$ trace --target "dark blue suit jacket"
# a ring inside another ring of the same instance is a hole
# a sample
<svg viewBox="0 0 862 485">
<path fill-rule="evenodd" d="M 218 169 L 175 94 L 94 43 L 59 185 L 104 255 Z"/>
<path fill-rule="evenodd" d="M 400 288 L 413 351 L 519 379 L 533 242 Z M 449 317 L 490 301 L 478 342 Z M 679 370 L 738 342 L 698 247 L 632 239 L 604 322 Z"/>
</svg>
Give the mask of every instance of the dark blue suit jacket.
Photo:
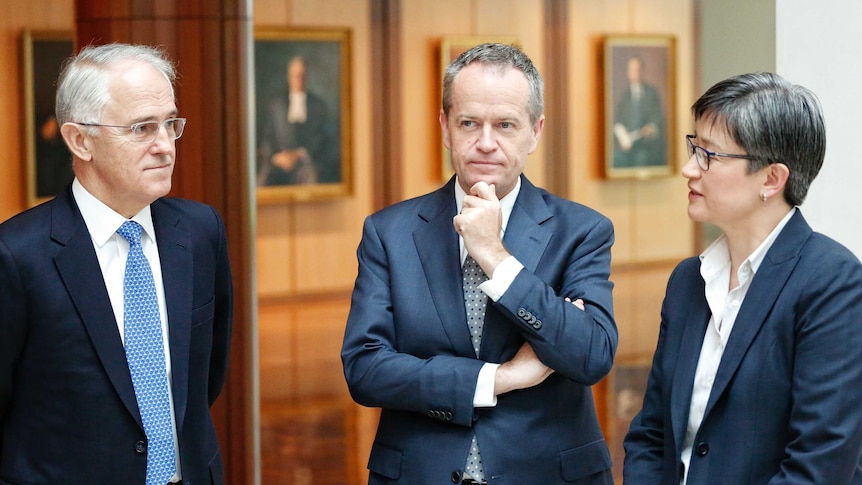
<svg viewBox="0 0 862 485">
<path fill-rule="evenodd" d="M 479 360 L 472 347 L 464 307 L 458 236 L 452 225 L 456 210 L 453 180 L 433 193 L 391 206 L 367 218 L 358 252 L 359 267 L 342 350 L 345 375 L 353 398 L 360 404 L 383 408 L 369 463 L 371 484 L 439 484 L 459 481 L 474 432 L 478 437 L 486 476 L 491 484 L 612 484 L 609 453 L 597 421 L 590 386 L 605 376 L 611 368 L 618 338 L 612 310 L 612 284 L 608 281 L 613 230 L 610 220 L 583 206 L 551 195 L 524 179 L 503 239 L 507 249 L 525 266 L 500 301 L 488 305 Z M 502 363 L 511 359 L 526 339 L 541 360 L 556 371 L 539 386 L 499 396 L 497 407 L 474 409 L 472 402 L 479 371 L 484 362 Z M 563 300 L 581 298 L 587 303 L 586 312 Z"/>
<path fill-rule="evenodd" d="M 761 263 L 739 311 L 716 376 L 699 432 L 695 438 L 687 485 L 716 484 L 862 484 L 859 462 L 862 446 L 862 265 L 849 251 L 825 236 L 813 232 L 798 211 L 783 229 Z M 707 324 L 711 315 L 705 297 L 699 258 L 683 260 L 670 277 L 662 309 L 660 334 L 642 410 L 634 419 L 625 441 L 625 484 L 678 484 L 682 475 L 680 456 L 688 419 L 694 376 Z"/>
<path fill-rule="evenodd" d="M 145 439 L 124 350 L 91 238 L 69 188 L 55 199 L 23 213 L 0 225 L 0 484 L 144 484 L 146 464 Z M 196 485 L 223 483 L 221 456 L 209 410 L 220 391 L 226 376 L 232 313 L 232 288 L 224 225 L 214 209 L 196 202 L 174 199 L 158 199 L 151 206 L 161 263 L 169 324 L 173 394 L 184 483 Z"/>
</svg>

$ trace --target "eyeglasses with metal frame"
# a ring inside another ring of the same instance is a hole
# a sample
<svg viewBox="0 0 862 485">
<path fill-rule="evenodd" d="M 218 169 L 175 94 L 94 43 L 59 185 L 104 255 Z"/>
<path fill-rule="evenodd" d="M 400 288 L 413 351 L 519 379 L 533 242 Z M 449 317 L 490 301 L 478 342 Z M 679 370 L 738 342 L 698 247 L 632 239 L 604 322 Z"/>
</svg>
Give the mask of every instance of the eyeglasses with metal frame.
<svg viewBox="0 0 862 485">
<path fill-rule="evenodd" d="M 696 160 L 701 170 L 708 171 L 710 163 L 714 157 L 721 157 L 753 160 L 756 158 L 749 155 L 734 154 L 730 154 L 710 151 L 704 148 L 694 144 L 692 140 L 697 136 L 689 133 L 686 137 L 688 153 L 689 159 L 692 155 L 696 155 Z"/>
<path fill-rule="evenodd" d="M 152 121 L 139 122 L 128 126 L 75 122 L 72 123 L 90 127 L 104 127 L 120 129 L 124 129 L 128 131 L 131 141 L 138 143 L 151 143 L 156 140 L 161 127 L 164 127 L 167 134 L 170 139 L 175 140 L 180 138 L 184 130 L 187 118 L 168 118 L 164 122 Z"/>
</svg>

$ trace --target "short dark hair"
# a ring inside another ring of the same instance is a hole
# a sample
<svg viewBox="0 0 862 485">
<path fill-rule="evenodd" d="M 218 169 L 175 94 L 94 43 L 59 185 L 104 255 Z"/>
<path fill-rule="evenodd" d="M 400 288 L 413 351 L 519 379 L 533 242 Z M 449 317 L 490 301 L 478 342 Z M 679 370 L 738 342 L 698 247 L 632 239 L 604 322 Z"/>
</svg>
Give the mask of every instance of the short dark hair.
<svg viewBox="0 0 862 485">
<path fill-rule="evenodd" d="M 525 53 L 515 46 L 497 43 L 485 43 L 474 47 L 464 52 L 448 65 L 445 71 L 443 81 L 442 104 L 443 112 L 448 115 L 452 104 L 452 85 L 456 76 L 465 67 L 475 62 L 491 66 L 497 66 L 501 69 L 513 68 L 522 72 L 527 79 L 530 92 L 528 102 L 528 107 L 531 123 L 535 124 L 544 113 L 543 100 L 544 85 L 542 78 L 530 59 Z"/>
<path fill-rule="evenodd" d="M 819 101 L 811 91 L 801 86 L 793 84 L 774 73 L 758 72 L 735 76 L 717 83 L 704 93 L 691 107 L 695 120 L 704 119 L 712 124 L 723 123 L 731 139 L 753 158 L 748 163 L 749 172 L 753 172 L 773 163 L 784 163 L 789 169 L 789 177 L 785 187 L 784 198 L 792 206 L 800 205 L 804 201 L 811 183 L 818 174 L 824 160 L 826 145 L 824 119 Z"/>
</svg>

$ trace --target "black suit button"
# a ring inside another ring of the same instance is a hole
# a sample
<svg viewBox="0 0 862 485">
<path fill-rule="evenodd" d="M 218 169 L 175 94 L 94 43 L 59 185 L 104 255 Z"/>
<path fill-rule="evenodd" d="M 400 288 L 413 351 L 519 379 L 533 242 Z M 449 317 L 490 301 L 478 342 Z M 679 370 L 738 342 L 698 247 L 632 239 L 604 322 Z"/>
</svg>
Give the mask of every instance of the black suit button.
<svg viewBox="0 0 862 485">
<path fill-rule="evenodd" d="M 461 483 L 463 475 L 461 471 L 453 471 L 450 478 L 453 483 Z"/>
<path fill-rule="evenodd" d="M 144 441 L 137 441 L 135 444 L 135 451 L 140 454 L 141 453 L 145 453 L 146 451 L 146 445 Z"/>
<path fill-rule="evenodd" d="M 701 442 L 697 444 L 696 448 L 696 452 L 698 456 L 704 456 L 708 454 L 709 448 L 708 444 L 704 442 Z"/>
</svg>

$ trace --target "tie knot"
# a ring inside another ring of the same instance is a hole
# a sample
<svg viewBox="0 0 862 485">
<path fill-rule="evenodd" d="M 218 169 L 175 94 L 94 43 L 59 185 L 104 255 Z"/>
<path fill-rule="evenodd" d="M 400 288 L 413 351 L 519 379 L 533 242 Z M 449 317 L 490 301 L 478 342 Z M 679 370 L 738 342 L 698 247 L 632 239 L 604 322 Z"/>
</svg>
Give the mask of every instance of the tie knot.
<svg viewBox="0 0 862 485">
<path fill-rule="evenodd" d="M 124 222 L 116 232 L 128 241 L 132 245 L 140 243 L 142 231 L 142 226 L 137 222 L 129 220 L 129 221 Z"/>
</svg>

